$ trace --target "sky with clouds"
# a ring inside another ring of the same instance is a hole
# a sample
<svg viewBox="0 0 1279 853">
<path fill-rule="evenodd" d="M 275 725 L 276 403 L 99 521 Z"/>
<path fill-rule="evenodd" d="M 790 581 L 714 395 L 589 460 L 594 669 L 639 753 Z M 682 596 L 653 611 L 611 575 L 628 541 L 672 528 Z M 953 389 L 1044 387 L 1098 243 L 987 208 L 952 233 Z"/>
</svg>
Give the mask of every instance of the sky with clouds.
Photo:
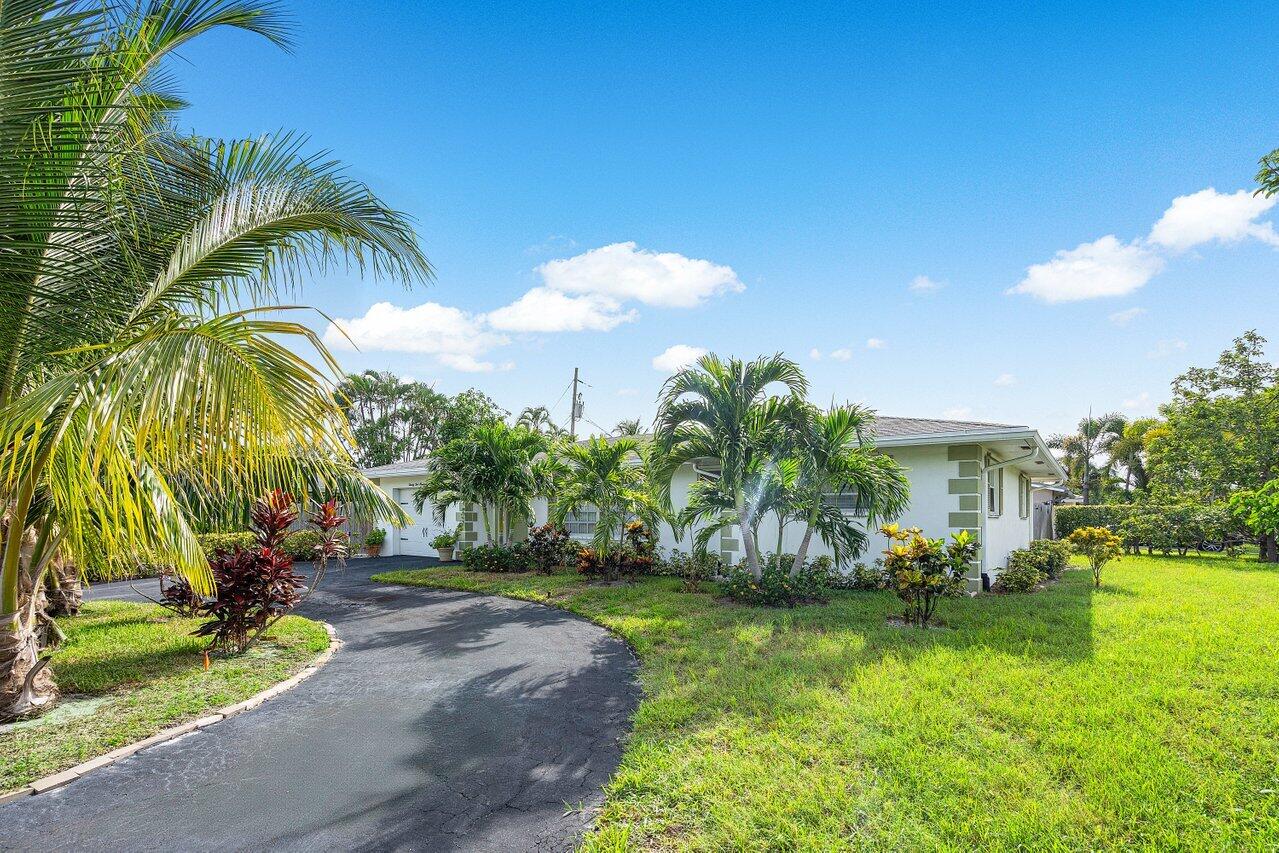
<svg viewBox="0 0 1279 853">
<path fill-rule="evenodd" d="M 344 4 L 288 0 L 298 41 L 291 55 L 244 34 L 220 34 L 186 49 L 174 73 L 193 105 L 183 120 L 196 132 L 230 137 L 299 129 L 416 222 L 437 280 L 411 289 L 337 272 L 308 283 L 295 299 L 317 307 L 312 324 L 347 369 L 386 368 L 451 392 L 479 386 L 512 411 L 541 403 L 563 420 L 573 367 L 582 369 L 587 419 L 606 427 L 625 417 L 650 418 L 662 379 L 706 350 L 748 356 L 781 350 L 805 365 L 816 402 L 855 400 L 895 415 L 971 418 L 1063 430 L 1090 408 L 1151 415 L 1186 366 L 1208 363 L 1244 328 L 1279 339 L 1279 236 L 1275 201 L 1253 195 L 1256 160 L 1279 143 L 1279 115 L 1270 96 L 1273 72 L 1260 5 L 1083 4 L 1026 11 L 1019 3 L 958 12 L 893 4 L 795 4 L 782 17 L 766 5 L 498 4 Z"/>
</svg>

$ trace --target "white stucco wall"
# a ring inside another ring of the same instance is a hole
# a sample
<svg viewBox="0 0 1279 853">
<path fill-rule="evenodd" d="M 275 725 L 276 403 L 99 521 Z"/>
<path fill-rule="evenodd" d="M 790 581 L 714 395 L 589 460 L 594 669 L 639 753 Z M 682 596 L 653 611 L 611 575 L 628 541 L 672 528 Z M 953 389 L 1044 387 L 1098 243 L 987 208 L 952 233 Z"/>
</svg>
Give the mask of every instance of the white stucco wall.
<svg viewBox="0 0 1279 853">
<path fill-rule="evenodd" d="M 983 512 L 985 528 L 983 538 L 983 570 L 988 573 L 993 583 L 1005 566 L 1010 551 L 1029 546 L 1031 538 L 1031 516 L 1021 517 L 1017 492 L 1019 469 L 1011 465 L 1002 469 L 1004 496 L 1002 514 L 992 517 L 983 488 Z"/>
</svg>

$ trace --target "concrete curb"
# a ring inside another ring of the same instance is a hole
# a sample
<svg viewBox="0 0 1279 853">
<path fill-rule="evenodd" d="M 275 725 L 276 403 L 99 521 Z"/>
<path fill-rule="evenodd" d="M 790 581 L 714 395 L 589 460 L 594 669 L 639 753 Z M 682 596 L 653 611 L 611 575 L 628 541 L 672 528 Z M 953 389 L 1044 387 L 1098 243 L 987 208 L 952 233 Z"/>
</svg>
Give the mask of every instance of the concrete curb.
<svg viewBox="0 0 1279 853">
<path fill-rule="evenodd" d="M 266 701 L 288 691 L 313 675 L 330 660 L 342 644 L 334 627 L 327 622 L 321 622 L 329 636 L 329 646 L 315 661 L 293 676 L 262 691 L 249 699 L 222 708 L 207 716 L 163 730 L 138 742 L 124 746 L 60 772 L 38 779 L 24 787 L 0 796 L 0 805 L 19 798 L 42 793 L 59 788 L 90 772 L 111 764 L 145 749 L 207 727 L 230 717 L 257 707 Z"/>
</svg>

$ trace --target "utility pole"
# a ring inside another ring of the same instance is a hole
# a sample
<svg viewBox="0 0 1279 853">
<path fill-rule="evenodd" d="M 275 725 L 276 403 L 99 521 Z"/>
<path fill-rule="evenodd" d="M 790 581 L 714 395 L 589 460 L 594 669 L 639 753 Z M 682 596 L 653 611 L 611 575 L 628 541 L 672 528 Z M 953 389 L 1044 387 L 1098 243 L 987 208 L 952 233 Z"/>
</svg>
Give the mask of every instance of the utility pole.
<svg viewBox="0 0 1279 853">
<path fill-rule="evenodd" d="M 570 405 L 570 437 L 576 439 L 576 423 L 580 413 L 581 407 L 581 401 L 579 391 L 579 368 L 575 367 L 573 375 Z"/>
</svg>

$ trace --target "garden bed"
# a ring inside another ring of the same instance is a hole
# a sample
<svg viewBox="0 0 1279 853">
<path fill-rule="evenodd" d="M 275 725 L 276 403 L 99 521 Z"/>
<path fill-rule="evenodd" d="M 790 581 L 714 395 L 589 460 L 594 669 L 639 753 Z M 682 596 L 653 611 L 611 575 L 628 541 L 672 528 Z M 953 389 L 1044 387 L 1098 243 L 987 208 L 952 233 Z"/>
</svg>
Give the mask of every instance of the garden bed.
<svg viewBox="0 0 1279 853">
<path fill-rule="evenodd" d="M 375 580 L 487 592 L 562 606 L 613 629 L 635 646 L 646 696 L 588 849 L 691 847 L 701 849 L 955 849 L 1180 847 L 1206 849 L 1265 847 L 1279 836 L 1279 715 L 1279 678 L 1272 665 L 1279 648 L 1279 570 L 1246 560 L 1127 557 L 1107 567 L 1101 590 L 1092 590 L 1090 573 L 1076 565 L 1058 582 L 1033 594 L 947 599 L 937 612 L 948 631 L 921 631 L 888 625 L 901 605 L 891 593 L 834 592 L 829 604 L 786 610 L 722 606 L 714 584 L 701 594 L 680 593 L 678 578 L 650 578 L 618 588 L 591 587 L 576 576 L 494 575 L 443 568 L 381 574 Z"/>
<path fill-rule="evenodd" d="M 43 717 L 0 728 L 0 794 L 28 783 L 242 701 L 303 670 L 329 646 L 330 638 L 323 624 L 294 615 L 281 620 L 254 650 L 237 657 L 212 656 L 209 671 L 203 669 L 203 651 L 208 641 L 189 634 L 201 620 L 178 618 L 156 605 L 109 601 L 87 602 L 79 616 L 58 621 L 68 638 L 53 654 L 51 664 L 64 695 L 61 705 Z"/>
</svg>

